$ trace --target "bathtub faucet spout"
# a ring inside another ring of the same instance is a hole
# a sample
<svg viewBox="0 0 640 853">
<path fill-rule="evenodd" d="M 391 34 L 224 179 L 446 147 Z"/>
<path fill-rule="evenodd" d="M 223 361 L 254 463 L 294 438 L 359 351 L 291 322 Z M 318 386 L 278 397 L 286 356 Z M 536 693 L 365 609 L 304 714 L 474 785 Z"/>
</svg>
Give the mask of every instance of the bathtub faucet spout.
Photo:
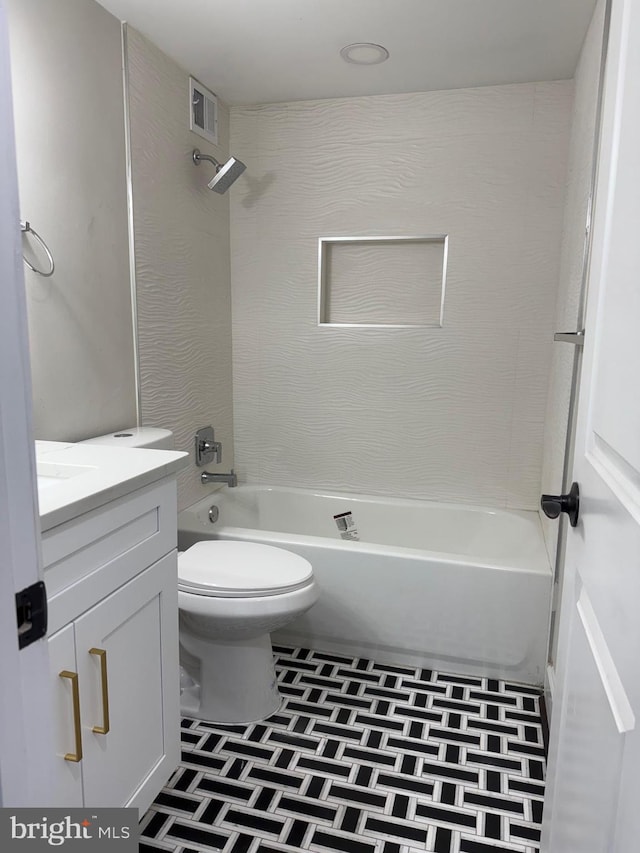
<svg viewBox="0 0 640 853">
<path fill-rule="evenodd" d="M 238 485 L 237 476 L 233 469 L 227 474 L 216 473 L 212 473 L 205 471 L 202 472 L 201 479 L 202 484 L 226 483 L 230 487 L 235 487 Z"/>
</svg>

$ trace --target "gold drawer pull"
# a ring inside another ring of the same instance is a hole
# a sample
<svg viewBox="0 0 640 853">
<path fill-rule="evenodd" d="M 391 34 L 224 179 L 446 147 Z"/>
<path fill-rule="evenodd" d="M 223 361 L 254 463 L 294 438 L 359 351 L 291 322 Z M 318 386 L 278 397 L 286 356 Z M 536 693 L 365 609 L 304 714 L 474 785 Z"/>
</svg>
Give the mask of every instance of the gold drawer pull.
<svg viewBox="0 0 640 853">
<path fill-rule="evenodd" d="M 92 732 L 100 734 L 106 734 L 110 731 L 109 712 L 108 679 L 107 666 L 107 654 L 106 650 L 93 647 L 89 650 L 89 654 L 96 655 L 100 658 L 102 698 L 103 712 L 103 726 L 93 726 Z"/>
<path fill-rule="evenodd" d="M 72 690 L 73 711 L 75 742 L 75 753 L 69 753 L 65 754 L 64 759 L 72 762 L 81 762 L 83 755 L 82 748 L 81 727 L 80 708 L 78 674 L 67 670 L 64 670 L 59 673 L 59 677 L 70 679 Z"/>
</svg>

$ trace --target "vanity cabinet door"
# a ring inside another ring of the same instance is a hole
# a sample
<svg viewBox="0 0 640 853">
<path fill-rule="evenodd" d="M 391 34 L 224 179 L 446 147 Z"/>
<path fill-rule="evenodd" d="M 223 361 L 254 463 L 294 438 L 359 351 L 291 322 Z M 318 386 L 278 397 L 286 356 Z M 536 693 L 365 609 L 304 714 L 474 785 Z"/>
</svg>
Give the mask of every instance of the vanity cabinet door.
<svg viewBox="0 0 640 853">
<path fill-rule="evenodd" d="M 79 704 L 79 681 L 77 671 L 73 623 L 69 624 L 48 638 L 53 719 L 56 754 L 53 764 L 53 773 L 50 790 L 50 801 L 46 804 L 55 807 L 81 807 L 83 803 L 82 775 L 83 771 L 81 730 L 81 712 Z"/>
<path fill-rule="evenodd" d="M 179 758 L 179 676 L 177 630 L 177 554 L 173 551 L 101 601 L 75 621 L 75 641 L 82 711 L 84 805 L 101 807 L 130 805 L 146 809 L 177 765 Z"/>
</svg>

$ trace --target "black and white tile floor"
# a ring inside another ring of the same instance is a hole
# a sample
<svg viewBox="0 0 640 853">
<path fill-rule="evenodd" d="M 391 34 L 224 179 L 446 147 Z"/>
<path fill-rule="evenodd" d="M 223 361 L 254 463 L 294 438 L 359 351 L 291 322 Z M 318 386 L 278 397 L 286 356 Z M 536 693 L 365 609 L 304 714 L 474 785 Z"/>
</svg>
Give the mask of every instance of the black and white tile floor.
<svg viewBox="0 0 640 853">
<path fill-rule="evenodd" d="M 537 691 L 497 680 L 454 675 L 307 650 L 275 647 L 281 692 L 285 699 L 281 709 L 264 722 L 245 725 L 221 725 L 183 719 L 183 744 L 182 763 L 142 821 L 142 851 L 223 851 L 227 853 L 295 853 L 300 850 L 327 853 L 412 853 L 425 850 L 439 853 L 499 853 L 503 851 L 538 853 L 545 765 Z"/>
</svg>

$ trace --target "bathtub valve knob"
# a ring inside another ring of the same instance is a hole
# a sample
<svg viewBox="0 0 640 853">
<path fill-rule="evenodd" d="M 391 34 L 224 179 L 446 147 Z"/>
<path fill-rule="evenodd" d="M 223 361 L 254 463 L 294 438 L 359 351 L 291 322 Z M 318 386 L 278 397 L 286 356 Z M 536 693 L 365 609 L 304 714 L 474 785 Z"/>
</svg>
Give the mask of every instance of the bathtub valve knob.
<svg viewBox="0 0 640 853">
<path fill-rule="evenodd" d="M 221 463 L 222 446 L 221 442 L 216 441 L 214 430 L 211 426 L 207 426 L 198 430 L 195 435 L 195 462 L 198 467 L 202 467 L 212 462 L 217 464 Z"/>
<path fill-rule="evenodd" d="M 579 486 L 575 481 L 572 485 L 569 493 L 564 495 L 551 495 L 543 494 L 541 497 L 541 508 L 547 517 L 553 519 L 557 518 L 561 512 L 566 512 L 569 517 L 570 524 L 573 528 L 577 526 L 579 514 Z"/>
<path fill-rule="evenodd" d="M 209 520 L 212 524 L 216 523 L 219 517 L 219 510 L 216 505 L 212 505 L 209 509 L 208 514 Z"/>
</svg>

